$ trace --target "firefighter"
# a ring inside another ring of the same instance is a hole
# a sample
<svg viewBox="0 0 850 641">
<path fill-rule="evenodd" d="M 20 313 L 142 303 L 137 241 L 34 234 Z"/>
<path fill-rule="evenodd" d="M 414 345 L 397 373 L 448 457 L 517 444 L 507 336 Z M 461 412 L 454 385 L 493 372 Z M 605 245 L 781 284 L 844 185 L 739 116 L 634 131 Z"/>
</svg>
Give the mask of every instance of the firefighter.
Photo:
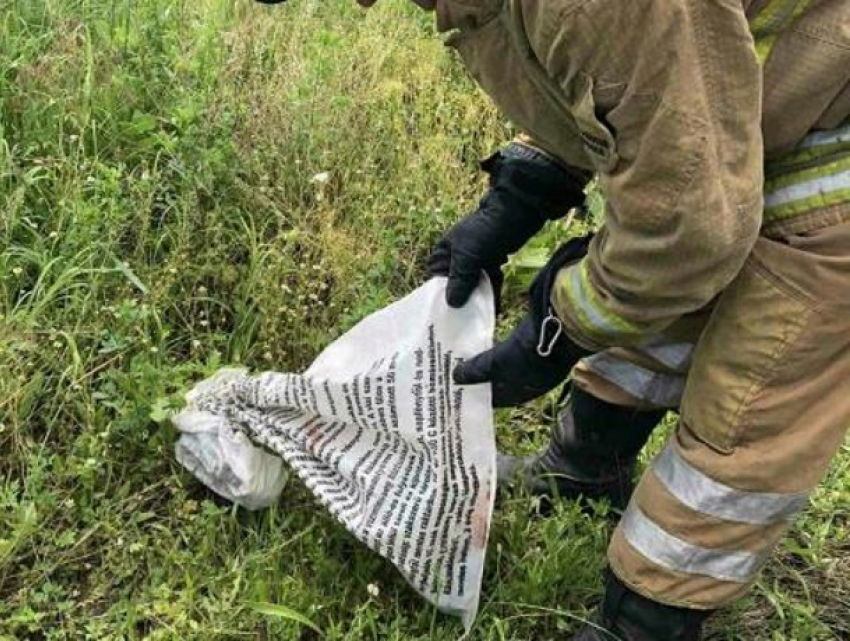
<svg viewBox="0 0 850 641">
<path fill-rule="evenodd" d="M 605 226 L 591 239 L 573 239 L 555 254 L 532 285 L 527 316 L 507 340 L 457 368 L 458 383 L 492 383 L 495 406 L 517 405 L 550 391 L 571 374 L 571 395 L 545 451 L 528 459 L 501 458 L 501 478 L 518 473 L 541 492 L 554 485 L 561 495 L 605 497 L 627 506 L 609 546 L 606 591 L 594 624 L 582 629 L 575 639 L 698 639 L 704 618 L 743 595 L 840 448 L 850 417 L 850 0 L 760 0 L 439 0 L 436 21 L 475 78 L 508 117 L 527 133 L 484 164 L 491 186 L 478 209 L 449 230 L 433 252 L 432 270 L 449 275 L 448 304 L 464 305 L 482 269 L 498 280 L 498 268 L 546 222 L 581 204 L 587 180 L 595 174 L 606 199 Z M 676 428 L 631 495 L 631 478 L 637 456 L 656 424 L 669 408 L 680 412 Z"/>
<path fill-rule="evenodd" d="M 498 268 L 546 222 L 581 204 L 586 183 L 595 174 L 606 199 L 605 226 L 591 239 L 573 239 L 554 255 L 532 285 L 527 316 L 505 342 L 457 367 L 458 383 L 491 383 L 496 406 L 517 405 L 550 391 L 571 374 L 571 395 L 544 453 L 526 460 L 501 459 L 503 479 L 517 472 L 542 492 L 553 485 L 563 496 L 606 496 L 621 504 L 629 498 L 636 456 L 667 409 L 680 412 L 676 428 L 637 486 L 609 546 L 606 591 L 594 624 L 581 629 L 576 639 L 698 639 L 704 618 L 743 595 L 838 451 L 850 418 L 850 0 L 760 0 L 439 0 L 436 21 L 481 87 L 525 134 L 485 164 L 491 186 L 478 209 L 449 230 L 432 255 L 432 271 L 449 274 L 448 304 L 463 305 L 484 269 L 498 282 Z"/>
<path fill-rule="evenodd" d="M 531 287 L 528 313 L 508 339 L 454 370 L 457 383 L 491 383 L 495 406 L 518 406 L 570 380 L 571 393 L 545 451 L 529 459 L 500 458 L 501 481 L 517 475 L 542 492 L 554 488 L 564 497 L 607 497 L 626 508 L 609 545 L 605 594 L 594 623 L 581 629 L 575 639 L 697 640 L 707 615 L 743 596 L 840 448 L 850 416 L 850 0 L 414 0 L 435 13 L 437 24 L 477 82 L 523 134 L 483 164 L 491 184 L 479 207 L 449 230 L 432 253 L 431 272 L 448 275 L 447 302 L 462 307 L 484 272 L 500 283 L 500 266 L 547 222 L 582 204 L 587 183 L 595 175 L 606 200 L 605 223 L 595 236 L 571 240 L 551 258 Z M 632 493 L 632 476 L 637 456 L 656 424 L 669 409 L 678 411 L 677 426 Z"/>
</svg>

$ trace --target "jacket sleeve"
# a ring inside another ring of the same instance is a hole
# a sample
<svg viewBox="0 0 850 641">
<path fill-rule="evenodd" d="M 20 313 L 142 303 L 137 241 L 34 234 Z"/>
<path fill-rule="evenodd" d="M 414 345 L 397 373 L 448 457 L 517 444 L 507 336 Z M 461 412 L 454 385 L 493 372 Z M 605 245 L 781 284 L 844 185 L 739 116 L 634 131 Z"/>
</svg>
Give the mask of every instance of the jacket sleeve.
<svg viewBox="0 0 850 641">
<path fill-rule="evenodd" d="M 762 200 L 761 73 L 741 2 L 719 0 L 600 0 L 590 3 L 556 0 L 536 3 L 526 16 L 526 27 L 542 67 L 568 94 L 591 86 L 592 116 L 612 133 L 614 162 L 599 168 L 599 182 L 606 199 L 605 223 L 584 260 L 560 271 L 553 289 L 552 304 L 573 340 L 590 349 L 639 343 L 662 331 L 680 317 L 704 307 L 735 278 L 756 241 L 761 222 Z"/>
</svg>

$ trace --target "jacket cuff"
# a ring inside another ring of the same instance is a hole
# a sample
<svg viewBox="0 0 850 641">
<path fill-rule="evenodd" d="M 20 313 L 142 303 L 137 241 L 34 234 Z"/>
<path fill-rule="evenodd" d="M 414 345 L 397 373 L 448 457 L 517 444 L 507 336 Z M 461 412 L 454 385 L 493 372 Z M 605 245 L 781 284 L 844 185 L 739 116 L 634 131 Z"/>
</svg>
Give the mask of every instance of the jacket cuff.
<svg viewBox="0 0 850 641">
<path fill-rule="evenodd" d="M 514 139 L 511 143 L 501 150 L 501 154 L 507 158 L 516 158 L 543 165 L 554 167 L 565 173 L 571 181 L 578 185 L 583 189 L 593 177 L 593 173 L 570 165 L 535 145 L 533 141 L 525 135 Z"/>
<path fill-rule="evenodd" d="M 569 337 L 578 345 L 592 351 L 598 351 L 610 347 L 636 344 L 647 338 L 651 333 L 651 329 L 635 323 L 617 314 L 610 309 L 603 296 L 592 282 L 589 270 L 589 261 L 586 257 L 579 261 L 560 270 L 552 288 L 550 299 L 554 310 L 562 322 Z"/>
</svg>

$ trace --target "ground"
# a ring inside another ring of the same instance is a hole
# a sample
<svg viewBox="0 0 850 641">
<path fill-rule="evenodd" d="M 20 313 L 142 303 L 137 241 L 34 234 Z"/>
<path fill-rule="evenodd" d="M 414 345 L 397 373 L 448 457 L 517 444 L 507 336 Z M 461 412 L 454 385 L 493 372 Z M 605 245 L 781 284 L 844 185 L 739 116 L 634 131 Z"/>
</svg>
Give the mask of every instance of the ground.
<svg viewBox="0 0 850 641">
<path fill-rule="evenodd" d="M 442 230 L 474 204 L 485 184 L 475 164 L 512 135 L 440 42 L 426 16 L 399 0 L 385 0 L 367 14 L 351 0 L 296 0 L 270 8 L 245 0 L 5 0 L 0 12 L 0 639 L 456 639 L 462 630 L 455 620 L 435 612 L 408 588 L 392 567 L 359 544 L 316 505 L 300 482 L 291 482 L 279 507 L 252 514 L 217 501 L 172 459 L 175 431 L 165 419 L 174 396 L 218 367 L 231 364 L 288 371 L 303 369 L 323 346 L 366 315 L 411 290 L 423 278 L 423 259 Z M 474 639 L 565 639 L 598 598 L 609 522 L 563 504 L 550 519 L 532 518 L 533 499 L 518 493 L 499 500 Z M 814 500 L 750 595 L 710 625 L 715 639 L 850 639 L 850 451 L 846 446 Z M 529 451 L 545 440 L 548 401 L 498 416 L 499 442 L 509 451 Z M 532 252 L 510 270 L 508 300 L 516 309 L 530 262 L 578 227 L 560 224 L 547 229 Z"/>
</svg>

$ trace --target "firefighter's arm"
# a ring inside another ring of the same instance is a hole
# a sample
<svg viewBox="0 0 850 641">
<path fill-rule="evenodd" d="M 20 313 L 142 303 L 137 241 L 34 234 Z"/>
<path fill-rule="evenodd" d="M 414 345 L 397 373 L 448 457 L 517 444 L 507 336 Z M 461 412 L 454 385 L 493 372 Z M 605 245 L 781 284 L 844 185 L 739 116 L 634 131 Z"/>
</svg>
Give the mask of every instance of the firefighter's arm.
<svg viewBox="0 0 850 641">
<path fill-rule="evenodd" d="M 609 43 L 617 58 L 580 60 L 587 72 L 602 77 L 621 94 L 612 105 L 599 106 L 598 115 L 614 134 L 617 162 L 599 176 L 607 203 L 605 226 L 592 242 L 586 258 L 559 271 L 550 299 L 572 340 L 589 349 L 638 343 L 661 331 L 682 316 L 704 307 L 735 278 L 755 242 L 761 222 L 762 199 L 761 76 L 745 17 L 727 4 L 676 2 L 594 3 L 593 7 L 617 5 L 628 15 L 593 15 L 599 24 L 584 25 L 584 29 L 621 34 Z M 620 20 L 633 21 L 631 28 L 621 28 Z M 557 61 L 557 51 L 548 59 Z"/>
</svg>

